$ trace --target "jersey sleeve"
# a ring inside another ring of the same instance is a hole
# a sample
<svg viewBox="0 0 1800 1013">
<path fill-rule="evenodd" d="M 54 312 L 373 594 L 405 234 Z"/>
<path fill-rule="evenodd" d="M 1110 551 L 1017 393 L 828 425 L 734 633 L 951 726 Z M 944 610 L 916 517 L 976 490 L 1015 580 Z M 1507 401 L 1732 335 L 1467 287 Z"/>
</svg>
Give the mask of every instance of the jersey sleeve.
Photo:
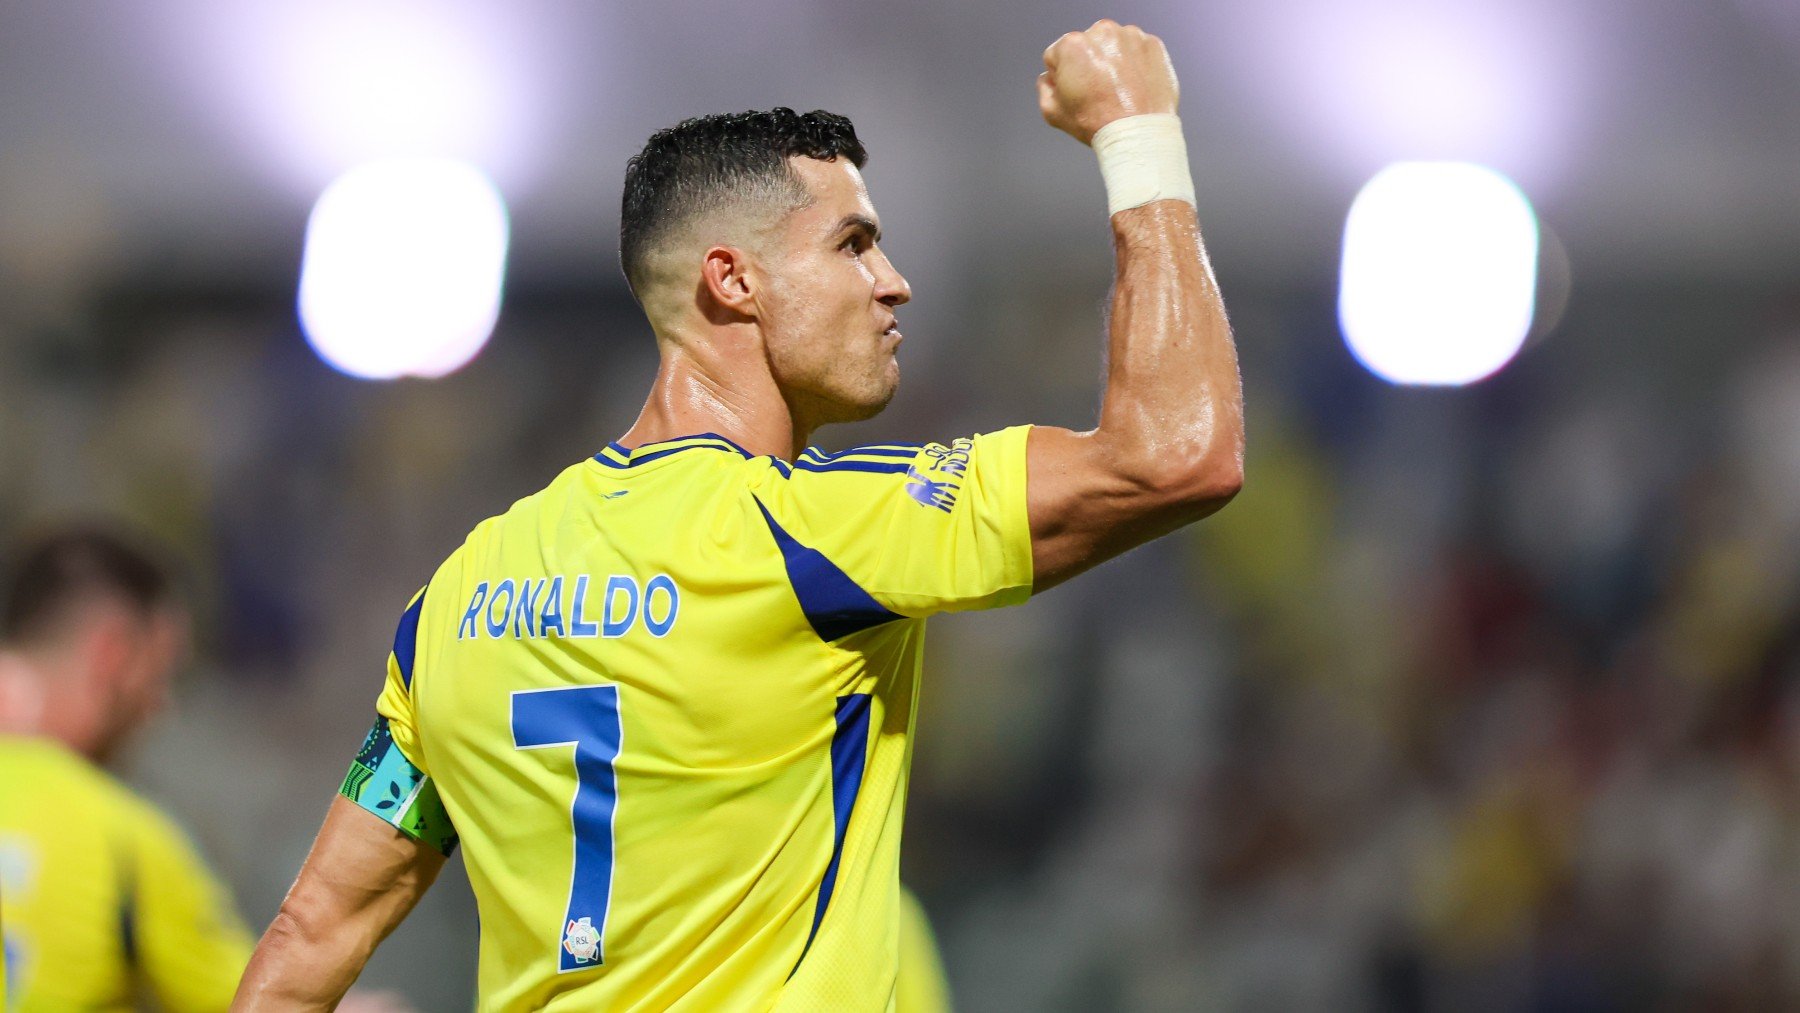
<svg viewBox="0 0 1800 1013">
<path fill-rule="evenodd" d="M 1030 426 L 1021 426 L 941 444 L 870 446 L 828 455 L 809 450 L 794 463 L 782 483 L 758 501 L 809 615 L 854 611 L 847 602 L 859 594 L 898 616 L 919 617 L 941 612 L 1020 604 L 1031 594 L 1032 556 L 1026 500 L 1026 447 Z"/>
<path fill-rule="evenodd" d="M 232 906 L 228 893 L 212 874 L 183 832 L 161 813 L 145 803 L 135 817 L 127 909 L 123 914 L 137 966 L 161 1009 L 173 1011 L 224 1011 L 229 1005 L 252 951 L 253 940 Z"/>
<path fill-rule="evenodd" d="M 377 700 L 378 728 L 385 722 L 390 741 L 415 768 L 424 771 L 423 751 L 418 737 L 412 695 L 418 628 L 427 588 L 419 591 L 410 602 L 398 623 L 392 648 L 387 659 L 385 680 Z"/>
<path fill-rule="evenodd" d="M 339 789 L 338 793 L 407 835 L 450 855 L 457 845 L 457 837 L 436 786 L 426 770 L 413 707 L 412 694 L 418 624 L 427 590 L 420 590 L 402 615 L 388 660 L 385 683 L 377 701 L 377 717 Z"/>
</svg>

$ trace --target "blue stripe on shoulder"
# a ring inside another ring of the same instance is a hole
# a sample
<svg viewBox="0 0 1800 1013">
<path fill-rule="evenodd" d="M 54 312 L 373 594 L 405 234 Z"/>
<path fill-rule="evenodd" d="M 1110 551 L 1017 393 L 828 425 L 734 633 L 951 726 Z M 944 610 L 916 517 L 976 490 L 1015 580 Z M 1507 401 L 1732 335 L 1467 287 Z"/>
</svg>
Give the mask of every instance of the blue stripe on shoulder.
<svg viewBox="0 0 1800 1013">
<path fill-rule="evenodd" d="M 898 474 L 907 472 L 912 466 L 910 459 L 906 461 L 882 462 L 858 460 L 836 460 L 828 462 L 820 462 L 803 458 L 793 463 L 793 469 L 814 472 L 861 472 L 881 474 Z"/>
<path fill-rule="evenodd" d="M 822 640 L 831 641 L 902 617 L 883 606 L 819 551 L 802 545 L 781 527 L 760 500 L 756 499 L 757 505 L 770 529 L 783 556 L 789 579 L 807 619 Z"/>
<path fill-rule="evenodd" d="M 829 454 L 812 447 L 806 448 L 802 455 L 824 463 L 848 456 L 861 456 L 902 458 L 910 460 L 917 456 L 923 445 L 887 444 L 852 448 Z"/>
<path fill-rule="evenodd" d="M 410 690 L 416 654 L 417 631 L 426 591 L 421 590 L 401 618 L 396 631 L 393 647 L 393 653 L 399 666 L 404 688 Z"/>
</svg>

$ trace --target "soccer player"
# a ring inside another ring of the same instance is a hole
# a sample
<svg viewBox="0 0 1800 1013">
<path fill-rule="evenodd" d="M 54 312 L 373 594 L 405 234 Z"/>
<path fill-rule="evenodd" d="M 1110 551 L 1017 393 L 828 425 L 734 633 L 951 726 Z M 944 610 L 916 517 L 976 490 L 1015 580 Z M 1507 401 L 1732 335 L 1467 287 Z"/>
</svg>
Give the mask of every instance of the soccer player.
<svg viewBox="0 0 1800 1013">
<path fill-rule="evenodd" d="M 481 1009 L 887 1010 L 895 1001 L 900 945 L 898 854 L 926 615 L 1018 603 L 1115 555 L 1212 512 L 1241 485 L 1241 397 L 1234 347 L 1199 234 L 1172 69 L 1159 39 L 1106 20 L 1051 45 L 1038 87 L 1043 117 L 1099 152 L 1117 257 L 1103 407 L 1092 432 L 1022 426 L 945 443 L 875 445 L 828 455 L 807 447 L 818 427 L 876 415 L 898 384 L 896 313 L 911 293 L 880 247 L 882 228 L 859 172 L 866 155 L 848 120 L 826 113 L 766 112 L 696 118 L 654 135 L 626 169 L 621 251 L 626 275 L 655 332 L 662 360 L 643 413 L 625 435 L 470 534 L 403 611 L 372 729 L 288 897 L 261 942 L 237 996 L 240 1009 L 325 1009 L 429 885 L 459 837 L 482 919 L 478 985 Z"/>
<path fill-rule="evenodd" d="M 99 767 L 159 707 L 187 636 L 187 620 L 165 571 L 135 548 L 102 531 L 69 530 L 44 537 L 23 552 L 0 611 L 0 903 L 4 903 L 4 956 L 13 1010 L 131 1009 L 149 1002 L 170 1012 L 226 1009 L 253 943 L 225 893 L 172 820 Z"/>
</svg>

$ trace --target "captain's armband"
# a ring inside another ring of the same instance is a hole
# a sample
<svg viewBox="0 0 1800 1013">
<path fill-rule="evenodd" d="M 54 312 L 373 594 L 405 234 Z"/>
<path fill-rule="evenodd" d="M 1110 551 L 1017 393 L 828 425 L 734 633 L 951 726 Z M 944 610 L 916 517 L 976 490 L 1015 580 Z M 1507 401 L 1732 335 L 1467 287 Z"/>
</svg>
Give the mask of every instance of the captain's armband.
<svg viewBox="0 0 1800 1013">
<path fill-rule="evenodd" d="M 434 781 L 410 762 L 393 741 L 387 717 L 378 717 L 340 787 L 339 794 L 387 822 L 405 835 L 427 844 L 448 855 L 454 852 L 458 839 Z"/>
</svg>

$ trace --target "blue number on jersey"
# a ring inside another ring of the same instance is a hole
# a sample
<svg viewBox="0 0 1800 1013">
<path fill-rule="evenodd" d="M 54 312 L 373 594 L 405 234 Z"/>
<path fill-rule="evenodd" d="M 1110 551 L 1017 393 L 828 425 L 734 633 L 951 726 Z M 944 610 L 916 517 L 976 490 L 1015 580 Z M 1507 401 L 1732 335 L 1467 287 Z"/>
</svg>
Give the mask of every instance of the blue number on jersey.
<svg viewBox="0 0 1800 1013">
<path fill-rule="evenodd" d="M 617 798 L 613 761 L 619 752 L 622 734 L 617 686 L 584 686 L 512 693 L 511 725 L 516 749 L 573 746 L 577 785 L 571 809 L 575 852 L 567 912 L 560 930 L 559 970 L 564 972 L 591 968 L 602 963 L 601 943 L 609 905 L 613 865 L 613 820 Z"/>
</svg>

